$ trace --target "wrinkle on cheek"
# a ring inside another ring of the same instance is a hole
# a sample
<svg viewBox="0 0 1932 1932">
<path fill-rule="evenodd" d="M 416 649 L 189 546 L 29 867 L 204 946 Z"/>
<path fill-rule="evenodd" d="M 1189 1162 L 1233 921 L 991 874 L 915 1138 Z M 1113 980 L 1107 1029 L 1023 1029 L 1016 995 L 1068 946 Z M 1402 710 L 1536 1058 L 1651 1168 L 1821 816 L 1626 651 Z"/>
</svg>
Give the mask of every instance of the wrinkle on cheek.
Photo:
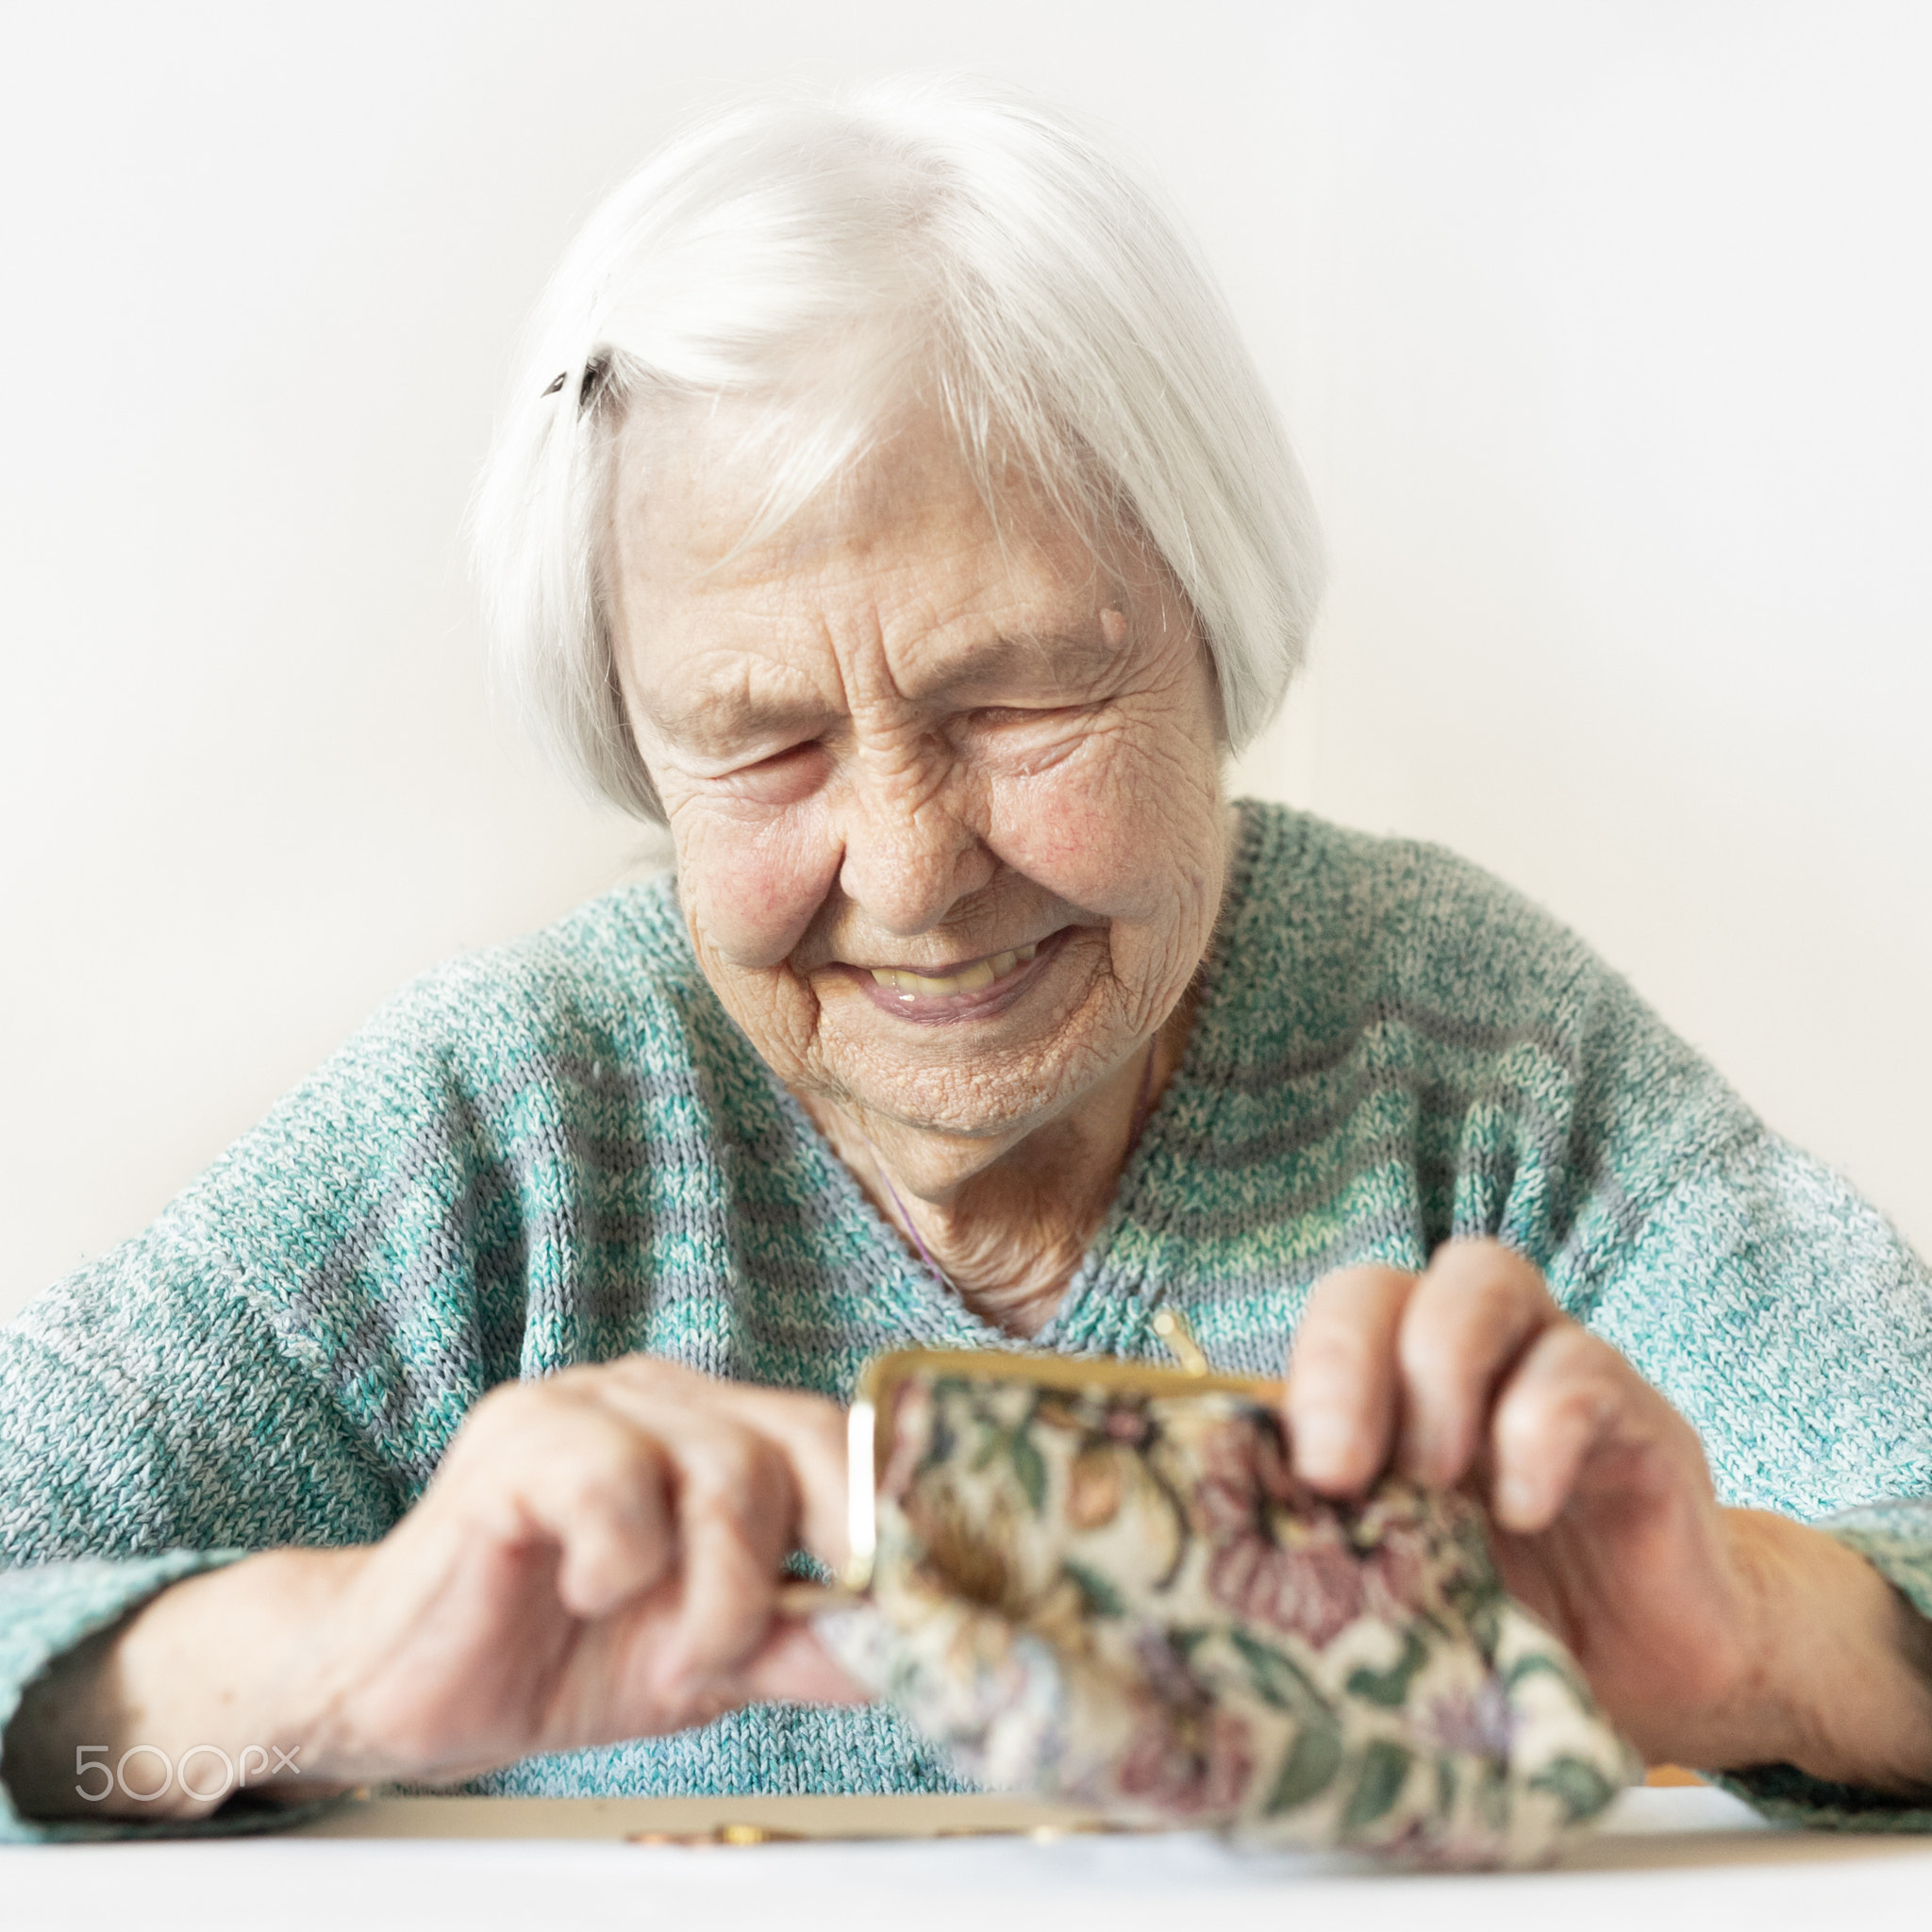
<svg viewBox="0 0 1932 1932">
<path fill-rule="evenodd" d="M 1220 771 L 1215 746 L 1204 735 L 1125 714 L 1097 724 L 1079 756 L 1041 778 L 992 785 L 996 849 L 1001 858 L 1066 903 L 1107 923 L 1111 968 L 1125 1024 L 1137 1034 L 1159 1024 L 1183 995 L 1210 942 L 1227 863 Z"/>
<path fill-rule="evenodd" d="M 1221 830 L 1220 770 L 1211 750 L 1184 745 L 1147 744 L 1125 725 L 1096 728 L 1078 756 L 1042 774 L 988 788 L 992 847 L 1003 861 L 1063 899 L 1093 914 L 1136 921 L 1158 919 L 1182 896 L 1197 901 L 1219 875 Z"/>
<path fill-rule="evenodd" d="M 677 841 L 679 889 L 689 924 L 704 947 L 738 972 L 771 970 L 789 958 L 819 913 L 835 881 L 839 854 L 818 811 L 787 812 L 758 826 L 676 814 L 672 824 Z"/>
</svg>

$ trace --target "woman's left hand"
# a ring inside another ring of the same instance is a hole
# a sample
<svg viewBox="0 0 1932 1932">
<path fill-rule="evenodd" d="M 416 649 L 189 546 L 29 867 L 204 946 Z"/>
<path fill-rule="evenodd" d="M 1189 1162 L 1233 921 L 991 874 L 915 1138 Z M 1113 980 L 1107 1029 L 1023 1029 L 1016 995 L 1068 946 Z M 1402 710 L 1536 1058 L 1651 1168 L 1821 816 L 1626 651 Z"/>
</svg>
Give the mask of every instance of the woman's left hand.
<svg viewBox="0 0 1932 1932">
<path fill-rule="evenodd" d="M 1824 1778 L 1905 1791 L 1932 1782 L 1932 1631 L 1867 1562 L 1835 1540 L 1781 1516 L 1720 1507 L 1696 1432 L 1618 1352 L 1558 1311 L 1537 1270 L 1498 1242 L 1467 1240 L 1445 1244 L 1421 1276 L 1374 1266 L 1343 1270 L 1317 1284 L 1295 1340 L 1285 1401 L 1297 1473 L 1322 1493 L 1355 1495 L 1391 1466 L 1426 1487 L 1471 1486 L 1489 1508 L 1496 1557 L 1507 1588 L 1568 1643 L 1610 1717 L 1650 1760 L 1720 1767 L 1787 1761 Z"/>
</svg>

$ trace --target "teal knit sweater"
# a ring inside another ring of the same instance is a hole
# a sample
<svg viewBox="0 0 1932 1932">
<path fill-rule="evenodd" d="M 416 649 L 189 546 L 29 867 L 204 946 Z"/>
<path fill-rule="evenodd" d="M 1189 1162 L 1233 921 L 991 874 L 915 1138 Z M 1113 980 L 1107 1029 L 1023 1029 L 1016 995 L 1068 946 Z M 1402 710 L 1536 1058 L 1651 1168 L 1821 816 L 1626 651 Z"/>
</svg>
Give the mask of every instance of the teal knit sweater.
<svg viewBox="0 0 1932 1932">
<path fill-rule="evenodd" d="M 668 879 L 611 892 L 525 941 L 463 958 L 416 982 L 134 1239 L 46 1292 L 0 1335 L 0 1726 L 47 1661 L 183 1574 L 266 1545 L 345 1545 L 380 1538 L 417 1499 L 469 1409 L 491 1385 L 641 1349 L 722 1375 L 847 1396 L 866 1357 L 891 1345 L 1010 1346 L 909 1255 L 718 1004 L 698 970 Z M 1160 1357 L 1150 1312 L 1175 1305 L 1220 1369 L 1278 1373 L 1311 1283 L 1333 1268 L 1368 1259 L 1416 1269 L 1451 1235 L 1500 1236 L 1541 1267 L 1561 1306 L 1624 1353 L 1699 1429 L 1724 1501 L 1825 1518 L 1928 1615 L 1931 1610 L 1932 1280 L 1897 1234 L 1833 1175 L 1777 1139 L 1574 937 L 1476 870 L 1429 847 L 1368 839 L 1276 808 L 1249 806 L 1190 1046 L 1123 1174 L 1111 1211 L 1039 1347 Z M 525 1761 L 469 1788 L 524 1794 L 942 1790 L 951 1774 L 890 1710 L 764 1706 L 670 1738 Z M 1932 1817 L 1774 1767 L 1743 1781 L 1758 1802 L 1797 1816 L 1922 1828 Z M 0 1798 L 0 1836 L 86 1836 L 143 1827 L 26 1824 Z"/>
</svg>

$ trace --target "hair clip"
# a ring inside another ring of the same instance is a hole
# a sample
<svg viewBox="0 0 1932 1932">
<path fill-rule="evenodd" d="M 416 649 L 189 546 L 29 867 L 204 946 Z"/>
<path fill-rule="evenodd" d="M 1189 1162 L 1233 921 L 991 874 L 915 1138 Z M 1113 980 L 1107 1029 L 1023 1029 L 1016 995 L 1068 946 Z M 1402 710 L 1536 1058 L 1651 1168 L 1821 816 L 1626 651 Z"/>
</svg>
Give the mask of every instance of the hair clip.
<svg viewBox="0 0 1932 1932">
<path fill-rule="evenodd" d="M 608 357 L 595 354 L 586 362 L 578 391 L 577 406 L 580 412 L 589 408 L 598 386 L 608 368 Z M 562 391 L 568 381 L 568 371 L 558 373 L 541 392 L 545 398 Z"/>
</svg>

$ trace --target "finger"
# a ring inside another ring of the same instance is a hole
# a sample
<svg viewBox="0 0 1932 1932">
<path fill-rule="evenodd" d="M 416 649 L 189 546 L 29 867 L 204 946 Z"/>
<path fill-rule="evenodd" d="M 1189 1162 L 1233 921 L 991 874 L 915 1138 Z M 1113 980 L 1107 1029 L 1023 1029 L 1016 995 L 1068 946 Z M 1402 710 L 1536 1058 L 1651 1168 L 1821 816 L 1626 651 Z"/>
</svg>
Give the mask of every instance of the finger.
<svg viewBox="0 0 1932 1932">
<path fill-rule="evenodd" d="M 798 1504 L 793 1541 L 836 1570 L 848 1555 L 847 1418 L 845 1409 L 823 1396 L 738 1384 L 715 1383 L 717 1409 L 772 1443 L 787 1461 Z"/>
<path fill-rule="evenodd" d="M 849 1677 L 829 1655 L 805 1624 L 781 1618 L 741 1673 L 739 1685 L 745 1701 L 793 1701 L 824 1704 L 854 1704 L 871 1701 L 872 1693 Z"/>
<path fill-rule="evenodd" d="M 593 1619 L 655 1588 L 675 1570 L 678 1547 L 672 1508 L 671 1461 L 652 1439 L 606 1408 L 547 1386 L 495 1404 L 468 1446 L 459 1477 L 460 1506 L 480 1529 L 510 1547 L 546 1541 L 558 1548 L 558 1596 L 571 1615 Z"/>
<path fill-rule="evenodd" d="M 1389 1458 L 1396 1415 L 1397 1383 L 1394 1342 L 1403 1313 L 1415 1287 L 1415 1276 L 1380 1266 L 1361 1266 L 1334 1273 L 1315 1285 L 1295 1337 L 1283 1402 L 1297 1473 L 1316 1491 L 1338 1495 L 1359 1492 L 1373 1481 Z"/>
<path fill-rule="evenodd" d="M 1537 1269 L 1514 1252 L 1495 1241 L 1472 1240 L 1448 1242 L 1439 1249 L 1408 1302 L 1397 1341 L 1402 1421 L 1396 1466 L 1425 1486 L 1447 1489 L 1465 1476 L 1478 1450 L 1495 1396 L 1519 1356 L 1536 1336 L 1561 1319 Z"/>
<path fill-rule="evenodd" d="M 1528 1349 L 1496 1407 L 1491 1430 L 1491 1509 L 1500 1527 L 1517 1535 L 1534 1535 L 1551 1526 L 1570 1501 L 1589 1458 L 1612 1442 L 1635 1449 L 1666 1426 L 1672 1411 L 1614 1349 L 1567 1320 L 1544 1331 Z"/>
<path fill-rule="evenodd" d="M 844 1412 L 825 1398 L 723 1382 L 654 1357 L 635 1356 L 578 1374 L 582 1391 L 655 1437 L 670 1458 L 675 1472 L 682 1599 L 675 1626 L 658 1654 L 661 1684 L 691 1684 L 738 1667 L 766 1631 L 785 1557 L 800 1540 L 835 1563 L 845 1554 Z"/>
<path fill-rule="evenodd" d="M 659 1426 L 671 1405 L 682 1410 L 692 1406 L 732 1420 L 764 1438 L 780 1451 L 789 1464 L 799 1507 L 794 1541 L 836 1569 L 848 1554 L 847 1411 L 824 1396 L 717 1380 L 654 1357 L 633 1355 L 599 1373 L 602 1394 L 648 1427 Z"/>
<path fill-rule="evenodd" d="M 709 1412 L 689 1409 L 665 1414 L 663 1428 L 675 1476 L 677 1530 L 681 1555 L 679 1613 L 660 1653 L 656 1674 L 661 1686 L 711 1679 L 741 1666 L 767 1632 L 799 1505 L 788 1463 L 775 1447 L 754 1432 Z"/>
</svg>

